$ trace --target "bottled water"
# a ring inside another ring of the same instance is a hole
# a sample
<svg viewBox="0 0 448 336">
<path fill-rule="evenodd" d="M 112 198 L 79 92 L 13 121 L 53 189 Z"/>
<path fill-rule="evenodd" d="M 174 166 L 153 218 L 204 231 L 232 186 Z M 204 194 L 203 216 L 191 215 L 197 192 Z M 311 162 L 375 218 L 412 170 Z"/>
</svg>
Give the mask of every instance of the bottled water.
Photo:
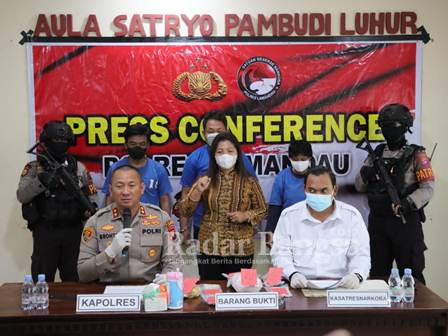
<svg viewBox="0 0 448 336">
<path fill-rule="evenodd" d="M 31 275 L 25 275 L 25 276 L 21 291 L 21 309 L 25 311 L 29 311 L 33 309 L 34 308 L 33 295 L 34 286 Z"/>
<path fill-rule="evenodd" d="M 45 274 L 39 274 L 38 277 L 38 282 L 36 283 L 34 292 L 35 302 L 36 309 L 41 310 L 47 309 L 49 305 L 49 298 L 48 285 L 45 280 Z"/>
<path fill-rule="evenodd" d="M 397 268 L 392 268 L 390 276 L 388 281 L 389 287 L 390 298 L 391 302 L 396 303 L 397 303 L 401 302 L 403 293 L 402 290 L 401 281 L 398 270 Z"/>
<path fill-rule="evenodd" d="M 404 275 L 402 279 L 403 293 L 404 291 L 403 301 L 407 303 L 411 303 L 414 302 L 415 290 L 415 284 L 414 279 L 412 275 L 412 270 L 408 268 L 404 269 Z"/>
<path fill-rule="evenodd" d="M 168 272 L 167 275 L 168 286 L 169 296 L 168 309 L 181 309 L 183 306 L 183 274 L 178 268 L 176 272 Z"/>
</svg>

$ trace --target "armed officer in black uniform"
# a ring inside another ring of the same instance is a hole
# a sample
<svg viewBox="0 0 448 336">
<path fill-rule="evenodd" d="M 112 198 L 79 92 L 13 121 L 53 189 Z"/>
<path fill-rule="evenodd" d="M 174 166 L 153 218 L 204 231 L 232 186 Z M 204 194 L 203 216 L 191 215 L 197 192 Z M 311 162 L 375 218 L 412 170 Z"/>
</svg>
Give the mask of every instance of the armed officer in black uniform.
<svg viewBox="0 0 448 336">
<path fill-rule="evenodd" d="M 423 272 L 425 265 L 424 252 L 427 248 L 424 242 L 422 224 L 425 220 L 423 209 L 433 195 L 434 184 L 435 180 L 430 161 L 427 156 L 423 147 L 407 143 L 405 135 L 413 125 L 413 118 L 408 108 L 400 104 L 388 104 L 380 110 L 378 121 L 386 142 L 377 146 L 374 151 L 375 155 L 383 159 L 386 169 L 398 193 L 400 204 L 393 204 L 378 171 L 374 166 L 374 158 L 369 155 L 356 178 L 356 187 L 359 192 L 367 192 L 370 210 L 368 231 L 370 235 L 371 255 L 371 276 L 389 276 L 394 259 L 402 275 L 404 268 L 411 268 L 415 278 L 425 283 Z M 400 218 L 400 212 L 404 217 Z"/>
<path fill-rule="evenodd" d="M 46 274 L 46 281 L 54 281 L 55 273 L 58 268 L 61 281 L 78 281 L 77 264 L 80 242 L 84 221 L 93 214 L 97 200 L 97 192 L 90 175 L 85 166 L 71 155 L 67 153 L 68 148 L 76 143 L 71 129 L 66 123 L 59 121 L 50 121 L 44 125 L 40 138 L 40 143 L 37 147 L 37 160 L 27 164 L 22 172 L 17 192 L 17 199 L 22 205 L 22 212 L 24 219 L 28 221 L 28 227 L 33 233 L 33 247 L 31 271 L 34 279 L 41 273 Z M 86 200 L 91 202 L 90 211 L 85 207 Z M 85 200 L 84 205 L 79 199 Z"/>
</svg>

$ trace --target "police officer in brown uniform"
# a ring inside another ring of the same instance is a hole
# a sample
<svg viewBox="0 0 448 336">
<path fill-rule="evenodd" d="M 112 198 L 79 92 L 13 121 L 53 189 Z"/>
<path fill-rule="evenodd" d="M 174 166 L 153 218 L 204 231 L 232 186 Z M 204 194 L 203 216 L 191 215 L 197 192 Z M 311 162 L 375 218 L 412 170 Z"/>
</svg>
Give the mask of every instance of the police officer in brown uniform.
<svg viewBox="0 0 448 336">
<path fill-rule="evenodd" d="M 80 238 L 84 222 L 90 214 L 83 206 L 79 200 L 78 195 L 64 185 L 61 175 L 52 168 L 48 159 L 52 160 L 63 167 L 74 184 L 78 183 L 80 189 L 89 199 L 93 203 L 97 203 L 97 192 L 90 175 L 85 166 L 71 155 L 67 153 L 68 148 L 74 144 L 75 140 L 71 129 L 66 123 L 59 121 L 50 121 L 44 125 L 40 138 L 40 143 L 45 145 L 41 148 L 38 160 L 30 162 L 26 165 L 22 172 L 17 192 L 17 199 L 22 205 L 22 215 L 28 222 L 28 228 L 33 232 L 33 247 L 31 271 L 34 279 L 37 280 L 37 274 L 44 273 L 47 281 L 54 281 L 55 273 L 58 268 L 61 281 L 78 281 L 77 262 L 79 251 Z"/>
<path fill-rule="evenodd" d="M 135 280 L 141 280 L 152 281 L 157 273 L 164 273 L 175 270 L 180 267 L 179 241 L 175 227 L 168 214 L 158 207 L 153 205 L 140 203 L 140 198 L 144 191 L 144 185 L 137 169 L 125 164 L 114 171 L 111 180 L 110 193 L 114 202 L 99 211 L 87 221 L 82 235 L 78 265 L 78 270 L 80 281 L 87 282 L 97 280 L 105 282 Z M 130 210 L 129 219 L 126 219 L 126 213 Z"/>
<path fill-rule="evenodd" d="M 423 272 L 425 265 L 424 252 L 427 248 L 424 242 L 422 224 L 425 220 L 423 209 L 433 195 L 435 180 L 430 161 L 427 156 L 423 147 L 407 143 L 405 135 L 413 124 L 413 118 L 408 108 L 400 104 L 389 104 L 382 108 L 379 113 L 378 123 L 386 140 L 386 144 L 380 144 L 375 149 L 376 155 L 382 158 L 400 198 L 401 205 L 393 204 L 378 173 L 373 165 L 372 157 L 368 156 L 356 178 L 356 187 L 358 191 L 367 192 L 368 200 L 370 209 L 368 230 L 370 237 L 372 267 L 370 272 L 370 276 L 387 276 L 390 272 L 394 259 L 402 275 L 404 268 L 411 268 L 415 278 L 425 283 Z M 405 225 L 399 215 L 400 210 L 404 216 L 406 222 Z"/>
</svg>

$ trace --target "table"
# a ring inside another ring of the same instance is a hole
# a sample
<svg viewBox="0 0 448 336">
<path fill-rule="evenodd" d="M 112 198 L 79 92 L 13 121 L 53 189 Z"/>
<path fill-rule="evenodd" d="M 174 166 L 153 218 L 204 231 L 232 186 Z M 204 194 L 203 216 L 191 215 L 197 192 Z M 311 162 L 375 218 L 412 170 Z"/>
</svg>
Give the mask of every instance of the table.
<svg viewBox="0 0 448 336">
<path fill-rule="evenodd" d="M 217 312 L 198 298 L 184 301 L 184 309 L 177 311 L 173 310 L 165 312 L 137 313 L 92 313 L 76 314 L 76 294 L 97 294 L 103 292 L 105 284 L 55 283 L 50 283 L 50 306 L 48 311 L 23 312 L 20 308 L 20 283 L 8 283 L 0 286 L 0 336 L 17 335 L 127 335 L 205 335 L 210 336 L 229 335 L 233 336 L 240 335 L 252 336 L 267 335 L 320 335 L 337 328 L 346 328 L 356 335 L 408 335 L 447 335 L 447 323 L 448 303 L 420 283 L 416 286 L 416 299 L 414 304 L 395 304 L 390 308 L 327 308 L 325 298 L 305 298 L 299 290 L 292 290 L 293 297 L 287 299 L 279 311 L 247 311 Z M 225 282 L 218 282 L 224 287 Z"/>
</svg>

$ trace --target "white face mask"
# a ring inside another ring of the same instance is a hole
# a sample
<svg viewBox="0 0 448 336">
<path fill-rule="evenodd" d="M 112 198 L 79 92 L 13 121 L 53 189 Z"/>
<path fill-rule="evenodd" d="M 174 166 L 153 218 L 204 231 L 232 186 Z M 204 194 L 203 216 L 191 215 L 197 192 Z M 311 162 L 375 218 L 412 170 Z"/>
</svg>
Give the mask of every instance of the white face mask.
<svg viewBox="0 0 448 336">
<path fill-rule="evenodd" d="M 206 141 L 209 146 L 211 146 L 214 140 L 219 133 L 217 132 L 213 133 L 210 133 L 206 135 Z"/>
<path fill-rule="evenodd" d="M 222 154 L 216 154 L 215 157 L 216 162 L 219 167 L 223 169 L 229 169 L 233 167 L 236 163 L 238 155 Z"/>
<path fill-rule="evenodd" d="M 302 161 L 296 161 L 290 160 L 291 164 L 293 168 L 296 172 L 303 172 L 307 169 L 309 168 L 310 164 L 310 160 Z"/>
</svg>

